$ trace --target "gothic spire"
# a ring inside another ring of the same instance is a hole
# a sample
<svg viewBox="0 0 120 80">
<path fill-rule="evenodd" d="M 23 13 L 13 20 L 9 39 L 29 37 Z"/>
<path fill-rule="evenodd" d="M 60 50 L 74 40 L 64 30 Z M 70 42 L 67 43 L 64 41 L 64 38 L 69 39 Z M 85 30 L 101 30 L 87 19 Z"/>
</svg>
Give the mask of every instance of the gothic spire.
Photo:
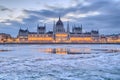
<svg viewBox="0 0 120 80">
<path fill-rule="evenodd" d="M 67 31 L 69 34 L 69 21 L 67 21 Z"/>
<path fill-rule="evenodd" d="M 59 20 L 61 20 L 61 17 L 59 13 Z"/>
<path fill-rule="evenodd" d="M 82 25 L 81 23 L 81 27 L 82 29 Z"/>
<path fill-rule="evenodd" d="M 53 22 L 53 31 L 55 34 L 55 19 Z"/>
<path fill-rule="evenodd" d="M 59 19 L 60 21 L 60 17 L 59 15 Z"/>
</svg>

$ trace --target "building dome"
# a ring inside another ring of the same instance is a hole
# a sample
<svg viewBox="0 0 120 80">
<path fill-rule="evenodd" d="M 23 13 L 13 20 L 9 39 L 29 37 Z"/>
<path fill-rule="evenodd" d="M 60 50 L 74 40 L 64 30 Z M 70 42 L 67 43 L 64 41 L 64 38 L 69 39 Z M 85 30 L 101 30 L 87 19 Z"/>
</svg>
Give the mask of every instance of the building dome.
<svg viewBox="0 0 120 80">
<path fill-rule="evenodd" d="M 59 16 L 59 19 L 56 24 L 56 26 L 63 26 L 63 22 L 61 20 Z"/>
<path fill-rule="evenodd" d="M 60 33 L 65 32 L 64 26 L 62 21 L 61 20 L 59 16 L 59 19 L 56 24 L 55 28 L 55 32 L 59 32 Z"/>
</svg>

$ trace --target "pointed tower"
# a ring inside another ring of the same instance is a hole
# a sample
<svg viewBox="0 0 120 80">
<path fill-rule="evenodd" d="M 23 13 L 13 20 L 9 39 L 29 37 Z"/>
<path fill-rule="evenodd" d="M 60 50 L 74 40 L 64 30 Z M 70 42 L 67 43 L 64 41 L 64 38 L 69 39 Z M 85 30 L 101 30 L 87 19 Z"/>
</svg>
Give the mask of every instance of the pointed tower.
<svg viewBox="0 0 120 80">
<path fill-rule="evenodd" d="M 28 26 L 26 30 L 27 32 L 28 33 L 29 33 Z"/>
<path fill-rule="evenodd" d="M 45 27 L 44 33 L 46 33 L 46 23 L 44 23 L 44 29 Z"/>
<path fill-rule="evenodd" d="M 81 27 L 82 29 L 82 25 L 81 23 Z"/>
<path fill-rule="evenodd" d="M 67 33 L 69 33 L 70 32 L 69 27 L 69 21 L 67 21 Z"/>
<path fill-rule="evenodd" d="M 69 25 L 69 21 L 67 21 L 67 33 L 68 35 L 67 40 L 70 40 L 70 34 Z"/>
<path fill-rule="evenodd" d="M 56 33 L 55 29 L 56 31 L 55 21 L 54 19 L 53 24 L 53 31 L 54 35 Z"/>
<path fill-rule="evenodd" d="M 60 14 L 59 16 L 59 20 L 62 20 L 60 18 Z"/>
<path fill-rule="evenodd" d="M 72 24 L 72 34 L 74 32 L 73 29 L 74 28 Z"/>
<path fill-rule="evenodd" d="M 83 32 L 82 29 L 82 23 L 81 26 L 81 34 Z"/>
<path fill-rule="evenodd" d="M 37 34 L 39 34 L 39 24 L 37 24 Z"/>
<path fill-rule="evenodd" d="M 20 35 L 22 30 L 20 26 L 20 28 L 18 34 L 19 37 Z"/>
</svg>

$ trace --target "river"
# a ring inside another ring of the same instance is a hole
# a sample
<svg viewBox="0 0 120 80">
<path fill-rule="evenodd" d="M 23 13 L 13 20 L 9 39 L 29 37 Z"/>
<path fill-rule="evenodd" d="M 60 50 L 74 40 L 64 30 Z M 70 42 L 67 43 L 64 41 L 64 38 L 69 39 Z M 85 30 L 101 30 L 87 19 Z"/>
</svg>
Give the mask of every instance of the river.
<svg viewBox="0 0 120 80">
<path fill-rule="evenodd" d="M 120 80 L 120 45 L 118 44 L 52 44 L 42 44 L 34 45 L 12 44 L 8 44 L 10 45 L 4 44 L 6 45 L 0 45 L 0 80 Z"/>
</svg>

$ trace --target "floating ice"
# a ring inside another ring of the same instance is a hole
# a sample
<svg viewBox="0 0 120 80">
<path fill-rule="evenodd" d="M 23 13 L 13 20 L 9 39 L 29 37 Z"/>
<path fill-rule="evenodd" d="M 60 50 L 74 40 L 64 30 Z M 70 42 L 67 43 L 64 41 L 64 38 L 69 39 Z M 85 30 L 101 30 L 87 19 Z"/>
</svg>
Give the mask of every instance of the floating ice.
<svg viewBox="0 0 120 80">
<path fill-rule="evenodd" d="M 11 51 L 0 52 L 0 80 L 120 80 L 120 55 L 120 45 L 0 45 L 0 49 L 3 50 L 13 50 Z M 74 54 L 68 54 L 72 52 Z"/>
</svg>

